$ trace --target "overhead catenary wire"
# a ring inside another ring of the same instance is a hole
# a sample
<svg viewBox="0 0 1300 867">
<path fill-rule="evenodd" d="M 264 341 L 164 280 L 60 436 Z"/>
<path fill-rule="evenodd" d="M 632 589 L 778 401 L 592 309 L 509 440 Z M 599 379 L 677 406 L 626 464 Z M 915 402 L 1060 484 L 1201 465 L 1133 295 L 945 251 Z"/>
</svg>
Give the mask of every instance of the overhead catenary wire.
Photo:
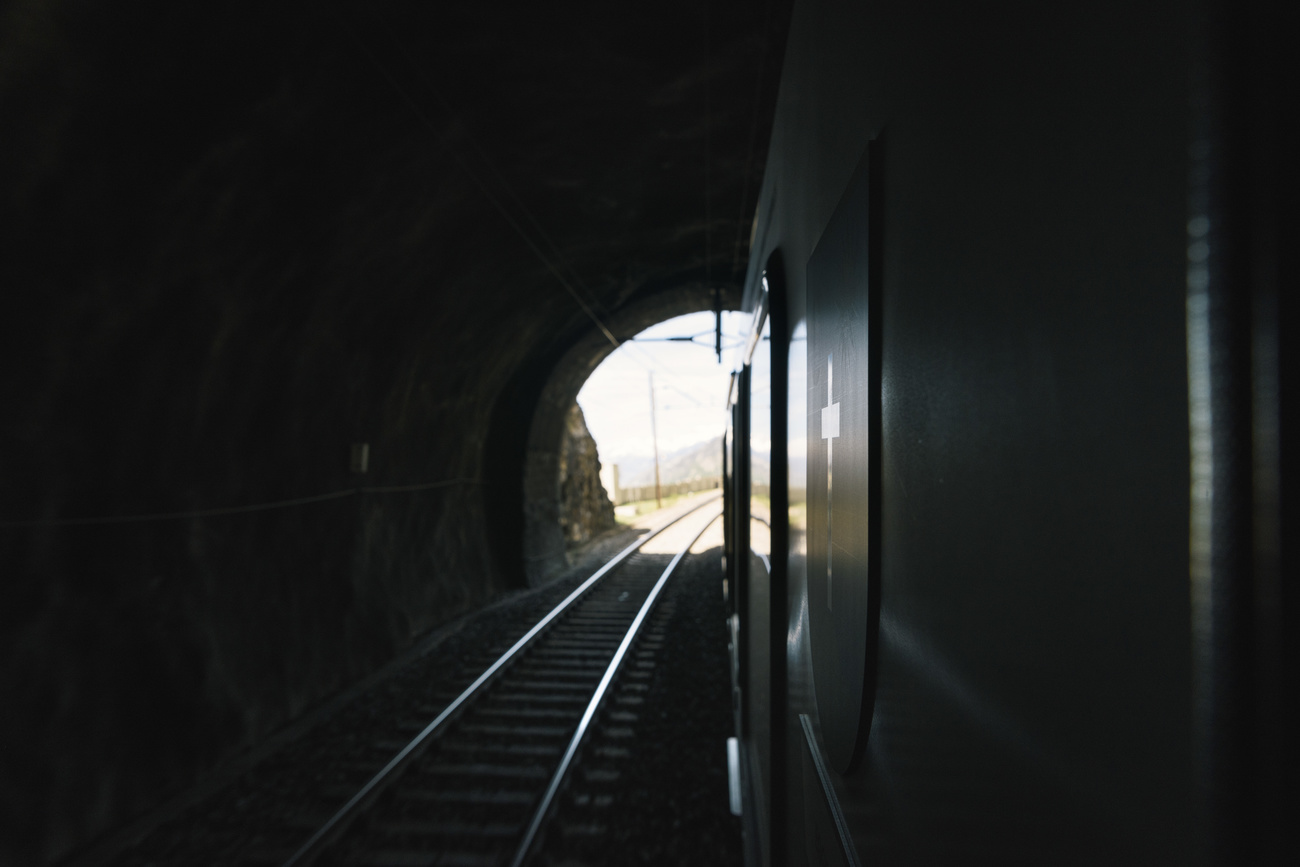
<svg viewBox="0 0 1300 867">
<path fill-rule="evenodd" d="M 574 283 L 586 293 L 593 307 L 602 307 L 597 297 L 586 284 L 578 270 L 568 259 L 524 203 L 508 180 L 488 154 L 466 127 L 462 125 L 460 134 L 469 143 L 481 162 L 513 201 L 525 219 L 554 256 L 555 260 L 567 270 Z M 389 40 L 419 77 L 425 87 L 441 105 L 448 115 L 457 115 L 455 107 L 434 84 L 426 73 L 426 67 L 415 60 L 395 33 L 382 13 L 376 13 Z"/>
<path fill-rule="evenodd" d="M 646 355 L 640 347 L 635 345 L 638 341 L 633 338 L 622 341 L 620 347 L 627 355 L 628 360 L 636 364 L 646 371 L 657 371 L 671 378 L 673 374 L 660 366 L 658 362 Z M 665 385 L 700 406 L 694 398 L 670 382 Z M 651 342 L 647 340 L 641 342 Z M 637 357 L 638 353 L 642 356 Z"/>
<path fill-rule="evenodd" d="M 614 348 L 620 348 L 636 338 L 618 339 L 602 322 L 592 306 L 600 303 L 577 270 L 546 232 L 484 149 L 466 129 L 462 128 L 460 134 L 468 143 L 482 164 L 514 203 L 519 212 L 554 257 L 554 262 L 545 255 L 473 169 L 463 155 L 444 141 L 443 146 L 460 162 L 477 186 L 583 309 Z M 711 216 L 712 206 L 711 183 L 711 13 L 706 3 L 705 13 L 705 146 L 704 150 L 705 258 L 706 283 L 711 283 Z M 387 39 L 416 74 L 424 87 L 448 115 L 456 115 L 456 109 L 429 77 L 425 68 L 412 57 L 381 13 L 378 18 Z M 429 118 L 410 94 L 377 59 L 362 41 L 360 45 L 370 61 L 410 106 L 419 119 L 432 130 L 436 130 Z M 646 370 L 654 370 L 655 362 L 650 357 L 635 359 Z M 720 317 L 716 338 L 718 352 L 721 348 Z M 673 385 L 666 384 L 669 388 L 699 404 Z M 582 298 L 577 286 L 592 300 L 590 305 Z M 628 347 L 631 358 L 639 352 L 639 348 Z M 559 270 L 561 265 L 568 271 L 571 282 Z"/>
<path fill-rule="evenodd" d="M 675 392 L 681 397 L 698 407 L 704 406 L 698 399 L 672 382 L 673 372 L 657 365 L 651 359 L 649 365 L 630 355 L 635 343 L 661 342 L 686 343 L 708 349 L 708 345 L 697 342 L 696 338 L 703 336 L 707 333 L 687 337 L 649 338 L 632 338 L 624 341 L 622 349 L 629 354 L 629 359 L 648 371 L 659 373 L 666 381 L 661 380 L 660 386 Z M 737 341 L 724 344 L 729 349 L 743 345 L 743 341 Z"/>
<path fill-rule="evenodd" d="M 634 347 L 633 341 L 625 341 L 620 348 L 628 353 L 627 358 L 649 373 L 659 372 L 661 377 L 666 376 L 670 381 L 674 374 L 661 366 L 651 358 L 638 359 L 631 351 L 635 348 L 639 351 L 639 347 Z M 702 406 L 698 400 L 686 391 L 669 381 L 661 384 L 697 406 Z"/>
<path fill-rule="evenodd" d="M 703 79 L 705 111 L 704 124 L 704 236 L 705 254 L 704 258 L 705 284 L 713 289 L 715 320 L 717 362 L 721 365 L 721 317 L 720 294 L 718 287 L 712 285 L 712 260 L 711 237 L 712 224 L 711 167 L 711 141 L 712 129 L 711 96 L 712 55 L 711 40 L 711 15 L 712 5 L 710 0 L 703 2 L 704 28 L 704 57 L 705 65 Z"/>
<path fill-rule="evenodd" d="M 623 343 L 673 342 L 686 343 L 709 347 L 709 344 L 700 343 L 698 339 L 702 337 L 713 337 L 715 332 L 711 330 L 706 332 L 701 332 L 697 334 L 684 336 L 658 337 L 642 337 L 624 338 Z M 739 343 L 728 343 L 724 348 L 732 348 Z"/>
<path fill-rule="evenodd" d="M 576 269 L 546 232 L 484 149 L 468 131 L 462 128 L 459 134 L 468 144 L 478 159 L 509 198 L 540 241 L 535 241 L 459 150 L 443 139 L 441 144 L 460 164 L 481 192 L 573 298 L 615 349 L 627 347 L 630 358 L 648 371 L 656 368 L 656 362 L 628 344 L 632 340 L 620 340 L 606 327 L 592 305 L 599 303 Z M 704 156 L 705 252 L 706 283 L 711 282 L 711 108 L 710 81 L 711 61 L 710 12 L 705 6 L 705 152 Z M 425 67 L 413 58 L 383 15 L 379 14 L 378 19 L 387 39 L 418 78 L 421 85 L 449 115 L 455 115 L 457 110 L 430 78 Z M 414 114 L 432 131 L 438 131 L 420 104 L 375 55 L 362 39 L 357 42 L 368 59 L 410 107 Z M 699 407 L 699 401 L 668 381 L 665 386 Z M 542 251 L 541 244 L 549 249 L 553 258 Z M 578 287 L 592 300 L 590 305 L 580 292 Z M 562 267 L 569 272 L 568 276 L 560 272 Z"/>
<path fill-rule="evenodd" d="M 662 363 L 647 355 L 645 350 L 637 344 L 655 342 L 688 343 L 708 349 L 705 345 L 694 340 L 703 336 L 708 332 L 701 332 L 690 337 L 635 337 L 623 338 L 621 348 L 626 360 L 646 371 L 654 371 L 662 388 L 667 388 L 697 407 L 705 406 L 696 397 L 673 383 L 674 373 L 670 368 L 663 367 Z M 739 338 L 727 331 L 726 347 L 730 349 L 744 344 L 744 338 Z"/>
<path fill-rule="evenodd" d="M 435 136 L 451 156 L 456 160 L 478 189 L 539 260 L 569 294 L 585 314 L 616 349 L 621 344 L 571 282 L 550 259 L 499 198 L 489 187 L 460 152 L 439 136 Z M 368 45 L 357 35 L 356 28 L 348 28 L 363 54 L 406 103 L 419 120 L 435 134 L 439 131 L 417 100 L 411 94 L 378 59 Z M 527 214 L 527 210 L 520 204 L 520 211 Z"/>
<path fill-rule="evenodd" d="M 703 74 L 704 106 L 704 167 L 704 265 L 706 285 L 711 285 L 711 268 L 712 264 L 711 241 L 711 139 L 712 127 L 711 104 L 711 3 L 707 0 L 702 4 L 704 20 L 704 70 Z"/>
<path fill-rule="evenodd" d="M 744 242 L 745 216 L 747 210 L 753 160 L 757 145 L 764 79 L 766 74 L 773 12 L 773 1 L 769 0 L 765 6 L 763 29 L 764 38 L 761 56 L 755 76 L 754 96 L 749 137 L 744 172 L 742 176 L 742 193 L 733 252 L 732 272 L 738 271 L 742 246 Z"/>
</svg>

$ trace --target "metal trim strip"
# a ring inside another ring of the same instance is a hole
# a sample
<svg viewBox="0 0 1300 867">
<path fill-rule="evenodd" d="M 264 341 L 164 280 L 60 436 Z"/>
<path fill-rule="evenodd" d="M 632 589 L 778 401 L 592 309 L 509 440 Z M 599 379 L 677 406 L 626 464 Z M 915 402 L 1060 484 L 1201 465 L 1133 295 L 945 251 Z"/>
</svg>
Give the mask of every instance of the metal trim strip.
<svg viewBox="0 0 1300 867">
<path fill-rule="evenodd" d="M 803 732 L 811 755 L 830 811 L 840 837 L 840 841 L 847 860 L 851 867 L 861 867 L 861 862 L 858 857 L 850 836 L 849 829 L 831 781 L 808 714 L 802 713 L 799 716 Z"/>
</svg>

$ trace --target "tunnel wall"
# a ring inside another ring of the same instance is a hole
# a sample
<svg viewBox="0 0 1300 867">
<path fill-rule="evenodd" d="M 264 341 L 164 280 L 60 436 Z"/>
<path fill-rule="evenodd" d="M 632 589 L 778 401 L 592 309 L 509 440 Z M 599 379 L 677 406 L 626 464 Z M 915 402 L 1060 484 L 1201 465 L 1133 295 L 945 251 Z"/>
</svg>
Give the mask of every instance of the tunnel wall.
<svg viewBox="0 0 1300 867">
<path fill-rule="evenodd" d="M 807 265 L 871 140 L 879 145 L 880 273 L 882 427 L 880 634 L 875 712 L 861 766 L 830 779 L 863 864 L 1185 863 L 1193 858 L 1188 405 L 1185 293 L 1188 150 L 1188 20 L 1181 4 L 850 3 L 808 0 L 795 6 L 747 287 L 751 305 L 761 268 L 775 250 L 786 262 L 790 356 L 791 499 L 788 623 L 789 689 L 785 780 L 764 781 L 789 793 L 782 855 L 791 864 L 841 863 L 825 797 L 804 745 L 798 713 L 818 717 L 811 660 L 801 479 L 828 471 L 807 459 L 798 439 L 815 442 L 817 409 L 826 405 L 825 358 L 807 359 Z"/>
<path fill-rule="evenodd" d="M 679 288 L 739 284 L 774 86 L 783 4 L 758 20 L 713 3 L 712 56 L 703 50 L 698 3 L 602 8 L 519 3 L 316 3 L 16 2 L 0 5 L 0 517 L 0 863 L 55 862 L 186 786 L 407 647 L 418 634 L 525 583 L 523 489 L 531 424 L 552 369 L 595 328 L 584 307 L 601 315 Z M 369 443 L 370 467 L 363 476 L 349 470 L 351 444 Z"/>
<path fill-rule="evenodd" d="M 597 445 L 588 428 L 581 407 L 576 403 L 571 407 L 560 451 L 559 465 L 560 507 L 560 522 L 566 545 L 570 548 L 581 546 L 603 533 L 616 527 L 614 506 L 600 479 L 601 465 Z"/>
<path fill-rule="evenodd" d="M 424 631 L 497 595 L 509 585 L 489 561 L 481 466 L 492 404 L 516 360 L 489 336 L 501 319 L 471 302 L 474 295 L 529 279 L 524 273 L 474 268 L 455 250 L 478 243 L 443 216 L 465 209 L 469 190 L 403 155 L 407 122 L 365 102 L 347 82 L 357 58 L 286 12 L 248 18 L 214 11 L 188 19 L 150 52 L 135 37 L 157 20 L 128 5 L 81 16 L 70 31 L 28 29 L 25 80 L 7 79 L 5 158 L 4 343 L 0 566 L 6 581 L 0 666 L 0 762 L 5 786 L 1 862 L 37 863 L 55 859 L 189 782 L 388 659 Z M 339 493 L 344 496 L 233 514 L 67 525 L 69 520 L 242 507 Z M 348 116 L 400 144 L 373 150 L 349 131 Z M 356 441 L 370 444 L 369 473 L 351 474 L 348 450 Z M 436 222 L 413 265 L 409 226 Z M 414 491 L 355 493 L 356 487 L 447 483 Z M 391 192 L 383 211 L 363 206 L 375 187 Z M 311 111 L 324 94 L 336 100 L 332 114 Z M 232 50 L 256 58 L 230 69 Z M 457 335 L 438 334 L 447 320 L 462 323 Z"/>
</svg>

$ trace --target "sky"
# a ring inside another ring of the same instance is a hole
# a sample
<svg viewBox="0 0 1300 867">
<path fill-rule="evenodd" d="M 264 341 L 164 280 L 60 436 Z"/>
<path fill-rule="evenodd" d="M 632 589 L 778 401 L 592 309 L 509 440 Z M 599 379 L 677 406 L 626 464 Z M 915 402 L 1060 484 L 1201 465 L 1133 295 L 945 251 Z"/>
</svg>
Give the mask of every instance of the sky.
<svg viewBox="0 0 1300 867">
<path fill-rule="evenodd" d="M 708 311 L 674 318 L 647 329 L 609 355 L 592 374 L 579 393 L 578 400 L 605 468 L 628 457 L 645 458 L 652 457 L 649 373 L 653 370 L 659 452 L 662 456 L 720 435 L 726 424 L 726 398 L 737 345 L 748 328 L 751 316 L 724 310 L 722 365 L 714 353 L 714 314 Z M 664 341 L 660 338 L 699 335 L 695 342 Z"/>
</svg>

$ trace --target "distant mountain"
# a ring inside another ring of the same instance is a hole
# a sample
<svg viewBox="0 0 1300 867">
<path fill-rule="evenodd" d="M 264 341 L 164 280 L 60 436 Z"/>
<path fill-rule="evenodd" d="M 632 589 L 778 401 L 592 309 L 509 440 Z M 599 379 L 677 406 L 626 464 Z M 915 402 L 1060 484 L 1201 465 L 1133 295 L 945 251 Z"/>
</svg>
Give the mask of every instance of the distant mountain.
<svg viewBox="0 0 1300 867">
<path fill-rule="evenodd" d="M 660 483 L 666 485 L 701 477 L 715 477 L 721 475 L 721 436 L 660 456 Z M 654 462 L 652 458 L 632 458 L 623 458 L 613 462 L 619 466 L 621 487 L 634 487 L 654 484 Z"/>
</svg>

